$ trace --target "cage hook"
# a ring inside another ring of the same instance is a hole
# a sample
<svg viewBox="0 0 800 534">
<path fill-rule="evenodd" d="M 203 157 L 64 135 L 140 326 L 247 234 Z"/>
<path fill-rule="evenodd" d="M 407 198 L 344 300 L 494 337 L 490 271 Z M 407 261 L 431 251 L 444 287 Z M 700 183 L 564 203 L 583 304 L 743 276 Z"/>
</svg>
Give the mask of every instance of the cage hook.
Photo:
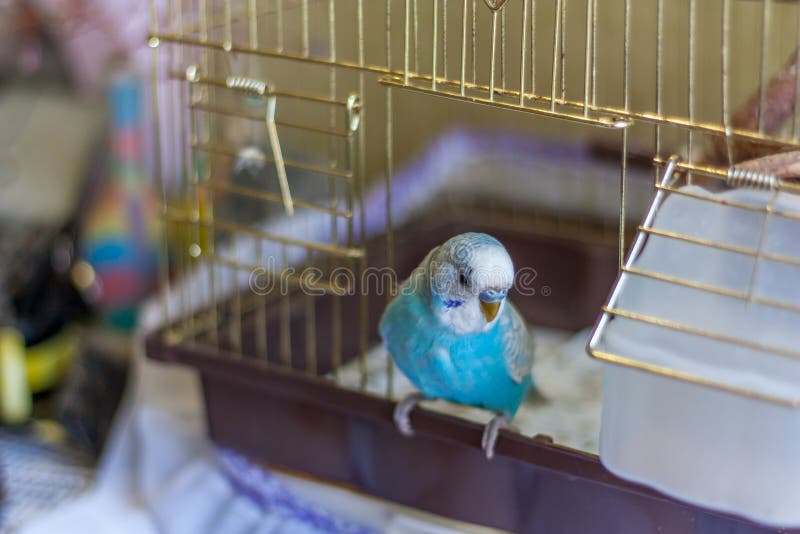
<svg viewBox="0 0 800 534">
<path fill-rule="evenodd" d="M 262 80 L 243 76 L 230 76 L 226 78 L 226 87 L 266 98 L 265 123 L 278 177 L 282 200 L 286 214 L 290 216 L 294 214 L 294 206 L 286 172 L 285 164 L 279 139 L 275 117 L 277 103 L 277 99 L 270 84 Z"/>
<path fill-rule="evenodd" d="M 362 104 L 359 95 L 353 93 L 348 96 L 346 106 L 347 112 L 348 126 L 350 133 L 354 133 L 360 128 Z"/>
<path fill-rule="evenodd" d="M 275 118 L 277 99 L 276 95 L 270 94 L 266 100 L 266 109 L 265 120 L 270 144 L 273 154 L 281 192 L 282 200 L 286 214 L 290 216 L 294 214 L 294 209 L 292 196 L 289 187 L 282 150 L 280 145 Z"/>
</svg>

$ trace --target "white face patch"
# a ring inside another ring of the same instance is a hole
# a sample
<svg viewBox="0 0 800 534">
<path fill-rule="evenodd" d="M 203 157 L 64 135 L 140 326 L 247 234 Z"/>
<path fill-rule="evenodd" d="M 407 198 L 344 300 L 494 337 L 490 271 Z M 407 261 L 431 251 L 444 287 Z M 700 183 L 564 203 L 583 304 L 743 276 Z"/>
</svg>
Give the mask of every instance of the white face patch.
<svg viewBox="0 0 800 534">
<path fill-rule="evenodd" d="M 495 239 L 485 234 L 472 234 L 457 235 L 428 256 L 427 271 L 435 297 L 433 303 L 435 316 L 445 325 L 459 334 L 481 332 L 490 329 L 501 315 L 505 300 L 501 300 L 497 316 L 488 323 L 481 309 L 479 295 L 489 290 L 503 295 L 512 286 L 514 278 L 514 269 L 510 257 L 504 247 Z"/>
</svg>

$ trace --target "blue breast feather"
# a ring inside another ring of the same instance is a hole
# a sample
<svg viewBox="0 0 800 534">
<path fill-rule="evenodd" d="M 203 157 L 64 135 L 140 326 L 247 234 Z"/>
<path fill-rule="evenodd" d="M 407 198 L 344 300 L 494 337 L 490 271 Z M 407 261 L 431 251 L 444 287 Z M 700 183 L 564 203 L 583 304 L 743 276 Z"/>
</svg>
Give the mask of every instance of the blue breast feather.
<svg viewBox="0 0 800 534">
<path fill-rule="evenodd" d="M 407 294 L 402 291 L 389 305 L 380 322 L 380 333 L 388 350 L 400 369 L 419 390 L 426 396 L 479 407 L 513 416 L 521 404 L 532 381 L 529 372 L 519 384 L 510 376 L 504 356 L 505 347 L 503 338 L 505 331 L 501 326 L 504 322 L 501 317 L 489 331 L 476 334 L 458 334 L 440 327 L 437 319 L 432 312 L 425 297 L 415 293 Z M 503 314 L 517 313 L 510 304 L 503 307 Z"/>
</svg>

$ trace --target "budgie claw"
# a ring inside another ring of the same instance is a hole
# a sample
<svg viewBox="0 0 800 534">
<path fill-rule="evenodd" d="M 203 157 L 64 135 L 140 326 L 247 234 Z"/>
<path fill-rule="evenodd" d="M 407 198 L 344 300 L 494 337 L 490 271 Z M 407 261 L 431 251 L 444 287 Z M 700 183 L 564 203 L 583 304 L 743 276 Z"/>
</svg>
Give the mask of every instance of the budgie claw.
<svg viewBox="0 0 800 534">
<path fill-rule="evenodd" d="M 499 435 L 500 430 L 504 429 L 515 430 L 515 428 L 508 417 L 502 413 L 492 418 L 485 426 L 482 438 L 481 446 L 485 453 L 487 459 L 491 460 L 493 458 L 494 454 L 495 445 Z"/>
<path fill-rule="evenodd" d="M 408 395 L 396 405 L 393 416 L 395 424 L 401 434 L 407 437 L 413 436 L 414 432 L 411 425 L 410 416 L 411 411 L 415 408 L 418 403 L 425 399 L 425 396 L 418 392 Z"/>
</svg>

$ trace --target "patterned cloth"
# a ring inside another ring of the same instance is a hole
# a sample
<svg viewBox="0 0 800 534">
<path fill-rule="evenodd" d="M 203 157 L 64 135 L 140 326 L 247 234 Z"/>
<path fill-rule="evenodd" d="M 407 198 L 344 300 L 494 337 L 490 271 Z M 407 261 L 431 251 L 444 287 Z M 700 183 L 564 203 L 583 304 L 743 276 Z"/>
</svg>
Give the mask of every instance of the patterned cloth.
<svg viewBox="0 0 800 534">
<path fill-rule="evenodd" d="M 377 531 L 345 520 L 332 514 L 310 501 L 299 498 L 277 477 L 271 473 L 250 462 L 244 457 L 229 449 L 217 448 L 216 453 L 223 471 L 236 491 L 267 511 L 287 522 L 303 524 L 314 530 L 331 534 L 371 534 Z"/>
<path fill-rule="evenodd" d="M 23 522 L 38 514 L 53 508 L 58 504 L 74 497 L 88 487 L 93 473 L 90 459 L 86 456 L 67 448 L 47 445 L 33 435 L 5 430 L 0 430 L 0 486 L 2 490 L 0 500 L 0 532 L 5 532 L 20 526 Z"/>
</svg>

